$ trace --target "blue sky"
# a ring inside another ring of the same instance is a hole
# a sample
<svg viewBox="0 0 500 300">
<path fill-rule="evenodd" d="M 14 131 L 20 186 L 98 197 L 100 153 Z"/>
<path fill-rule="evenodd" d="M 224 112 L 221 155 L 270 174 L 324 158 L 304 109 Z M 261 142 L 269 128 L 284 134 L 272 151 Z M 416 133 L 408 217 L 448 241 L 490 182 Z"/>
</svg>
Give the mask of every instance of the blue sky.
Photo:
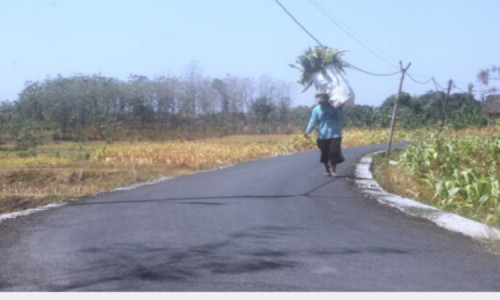
<svg viewBox="0 0 500 300">
<path fill-rule="evenodd" d="M 300 75 L 298 71 L 289 67 L 304 50 L 317 44 L 272 0 L 6 0 L 0 0 L 0 31 L 1 43 L 0 68 L 0 100 L 15 100 L 27 81 L 41 81 L 58 75 L 97 74 L 124 80 L 132 73 L 153 78 L 160 75 L 181 76 L 192 62 L 196 61 L 206 77 L 221 78 L 228 74 L 245 78 L 258 78 L 263 75 L 285 82 L 296 83 Z M 399 61 L 412 64 L 408 72 L 414 79 L 424 82 L 433 76 L 444 89 L 449 79 L 453 79 L 457 87 L 454 92 L 466 91 L 469 83 L 478 84 L 476 77 L 479 70 L 500 64 L 500 17 L 500 0 L 279 0 L 322 44 L 339 49 L 351 49 L 344 56 L 345 60 L 363 70 L 384 74 L 399 71 Z M 378 106 L 389 96 L 397 92 L 399 76 L 381 77 L 369 75 L 353 69 L 347 69 L 347 77 L 356 95 L 356 104 Z M 413 95 L 420 95 L 436 87 L 431 83 L 423 85 L 406 78 L 402 89 Z M 312 105 L 314 88 L 301 94 L 301 86 L 295 84 L 294 105 Z"/>
</svg>

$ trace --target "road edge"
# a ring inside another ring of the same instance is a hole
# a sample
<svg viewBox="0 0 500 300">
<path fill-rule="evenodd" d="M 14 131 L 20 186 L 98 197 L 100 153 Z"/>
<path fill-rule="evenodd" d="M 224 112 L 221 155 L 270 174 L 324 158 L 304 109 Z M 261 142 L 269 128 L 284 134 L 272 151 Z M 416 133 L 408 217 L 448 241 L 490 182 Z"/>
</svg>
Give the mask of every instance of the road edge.
<svg viewBox="0 0 500 300">
<path fill-rule="evenodd" d="M 232 163 L 232 164 L 216 167 L 211 169 L 203 170 L 196 171 L 182 175 L 162 177 L 151 181 L 137 183 L 122 187 L 118 187 L 111 190 L 83 196 L 75 198 L 72 198 L 48 204 L 42 206 L 36 207 L 14 212 L 0 214 L 0 224 L 4 221 L 10 219 L 14 219 L 25 216 L 33 214 L 38 212 L 45 211 L 56 208 L 64 206 L 72 202 L 76 202 L 89 197 L 95 197 L 95 196 L 107 194 L 115 192 L 132 190 L 138 188 L 159 183 L 176 178 L 182 176 L 186 176 L 195 174 L 208 172 L 215 171 L 231 167 L 239 163 Z M 292 155 L 296 153 L 287 153 L 283 155 L 276 155 L 260 158 L 262 159 L 266 159 L 283 156 Z M 240 163 L 246 163 L 245 161 Z"/>
<path fill-rule="evenodd" d="M 409 215 L 426 219 L 431 221 L 440 227 L 480 240 L 500 240 L 500 230 L 488 226 L 479 222 L 438 209 L 434 207 L 423 204 L 415 200 L 388 193 L 380 187 L 380 185 L 376 182 L 370 169 L 372 162 L 372 155 L 385 152 L 383 150 L 366 154 L 360 159 L 356 165 L 355 172 L 355 183 L 362 193 L 376 199 L 379 203 L 396 208 Z"/>
</svg>

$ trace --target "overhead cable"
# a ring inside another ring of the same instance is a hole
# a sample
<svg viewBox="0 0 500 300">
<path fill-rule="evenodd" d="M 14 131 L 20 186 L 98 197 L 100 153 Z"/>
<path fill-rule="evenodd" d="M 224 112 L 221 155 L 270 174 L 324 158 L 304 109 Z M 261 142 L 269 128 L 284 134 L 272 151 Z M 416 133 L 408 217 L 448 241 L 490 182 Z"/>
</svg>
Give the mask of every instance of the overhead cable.
<svg viewBox="0 0 500 300">
<path fill-rule="evenodd" d="M 439 84 L 433 77 L 432 80 L 435 86 L 436 90 L 440 90 L 444 91 L 445 89 L 441 86 Z"/>
<path fill-rule="evenodd" d="M 357 70 L 370 75 L 377 76 L 392 76 L 400 73 L 402 71 L 398 71 L 391 73 L 384 74 L 376 73 L 375 73 L 363 70 L 354 66 L 354 65 L 347 63 L 349 67 L 351 67 Z"/>
<path fill-rule="evenodd" d="M 304 30 L 311 38 L 317 42 L 317 44 L 321 46 L 322 47 L 326 47 L 303 26 L 281 3 L 279 0 L 275 0 L 276 3 L 286 12 L 288 16 L 292 18 L 296 24 L 300 26 L 302 30 Z M 365 73 L 368 74 L 376 76 L 392 76 L 399 73 L 401 72 L 399 71 L 393 73 L 385 74 L 380 74 L 367 71 L 361 69 L 356 67 L 351 64 L 348 63 L 348 67 L 349 66 L 357 70 Z"/>
<path fill-rule="evenodd" d="M 430 79 L 424 82 L 425 81 L 419 81 L 414 78 L 408 73 L 407 72 L 408 77 L 413 81 L 416 83 L 424 85 L 432 81 L 433 81 L 434 78 L 430 78 Z"/>
<path fill-rule="evenodd" d="M 313 40 L 315 40 L 319 45 L 324 47 L 322 43 L 307 30 L 292 14 L 281 4 L 279 0 L 275 0 L 276 3 L 292 18 L 298 26 L 299 25 Z"/>
<path fill-rule="evenodd" d="M 384 62 L 393 67 L 395 67 L 395 65 L 371 49 L 347 30 L 345 24 L 344 26 L 340 24 L 340 21 L 336 20 L 336 18 L 330 13 L 326 11 L 326 9 L 317 4 L 315 1 L 311 0 L 309 1 L 323 14 L 333 23 L 345 33 L 354 40 L 361 45 L 361 46 Z M 386 53 L 385 56 L 389 57 Z"/>
<path fill-rule="evenodd" d="M 453 84 L 453 88 L 458 90 L 462 92 L 463 93 L 469 93 L 465 91 L 459 87 L 457 85 Z"/>
</svg>

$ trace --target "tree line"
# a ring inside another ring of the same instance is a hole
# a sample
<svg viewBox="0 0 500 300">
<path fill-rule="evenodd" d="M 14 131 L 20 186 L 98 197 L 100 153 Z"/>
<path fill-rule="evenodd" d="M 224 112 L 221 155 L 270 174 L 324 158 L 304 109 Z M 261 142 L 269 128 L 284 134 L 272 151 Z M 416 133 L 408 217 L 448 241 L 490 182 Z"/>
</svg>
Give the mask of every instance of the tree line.
<svg viewBox="0 0 500 300">
<path fill-rule="evenodd" d="M 182 77 L 161 76 L 153 79 L 138 75 L 132 75 L 125 81 L 98 75 L 76 75 L 68 77 L 60 76 L 40 82 L 27 82 L 16 101 L 12 103 L 3 102 L 0 106 L 0 142 L 15 141 L 20 147 L 31 147 L 48 140 L 71 140 L 75 141 L 104 140 L 108 141 L 128 139 L 142 140 L 180 138 L 184 139 L 235 134 L 295 133 L 303 131 L 309 119 L 313 105 L 292 107 L 293 85 L 264 76 L 256 80 L 231 76 L 213 79 L 203 75 L 195 65 Z M 443 91 L 429 91 L 423 95 L 415 96 L 403 92 L 400 98 L 397 123 L 400 128 L 411 129 L 443 125 L 443 113 L 447 115 L 446 126 L 459 129 L 470 126 L 484 126 L 487 122 L 485 117 L 481 115 L 481 101 L 476 100 L 471 92 L 451 94 L 448 99 Z M 378 107 L 359 105 L 346 109 L 345 127 L 385 128 L 389 126 L 395 99 L 394 95 L 389 97 Z M 446 98 L 447 102 L 445 113 L 442 105 Z"/>
<path fill-rule="evenodd" d="M 219 79 L 206 78 L 194 65 L 182 78 L 162 76 L 152 79 L 138 75 L 131 75 L 124 81 L 98 75 L 76 75 L 69 77 L 60 76 L 40 82 L 27 82 L 15 102 L 11 103 L 4 102 L 0 107 L 0 140 L 35 140 L 50 132 L 52 140 L 109 140 L 129 138 L 143 139 L 177 137 L 187 138 L 240 133 L 278 133 L 289 132 L 292 118 L 291 99 L 293 86 L 262 75 L 258 80 L 229 76 Z"/>
<path fill-rule="evenodd" d="M 455 129 L 461 129 L 472 126 L 477 127 L 487 126 L 487 117 L 481 114 L 482 102 L 475 99 L 472 93 L 459 93 L 451 94 L 447 99 L 444 91 L 429 91 L 424 94 L 419 96 L 413 96 L 403 91 L 400 96 L 396 122 L 399 127 L 405 129 L 411 129 L 446 126 Z M 393 108 L 396 97 L 392 95 L 385 100 L 379 107 L 355 105 L 353 108 L 346 110 L 347 114 L 346 126 L 357 127 L 371 127 L 386 128 L 390 126 Z M 446 105 L 444 111 L 443 104 L 446 100 Z"/>
</svg>

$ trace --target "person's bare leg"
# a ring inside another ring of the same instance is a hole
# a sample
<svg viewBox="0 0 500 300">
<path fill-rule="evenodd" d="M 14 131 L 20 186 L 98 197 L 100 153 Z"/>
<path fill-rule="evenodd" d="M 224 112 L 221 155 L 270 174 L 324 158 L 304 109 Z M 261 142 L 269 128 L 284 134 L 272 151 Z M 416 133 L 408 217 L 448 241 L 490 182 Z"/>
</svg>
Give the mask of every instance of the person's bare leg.
<svg viewBox="0 0 500 300">
<path fill-rule="evenodd" d="M 332 162 L 331 167 L 331 173 L 334 177 L 336 174 L 336 164 L 333 164 Z"/>
<path fill-rule="evenodd" d="M 324 163 L 325 167 L 325 176 L 331 176 L 331 173 L 330 168 L 328 163 Z"/>
</svg>

